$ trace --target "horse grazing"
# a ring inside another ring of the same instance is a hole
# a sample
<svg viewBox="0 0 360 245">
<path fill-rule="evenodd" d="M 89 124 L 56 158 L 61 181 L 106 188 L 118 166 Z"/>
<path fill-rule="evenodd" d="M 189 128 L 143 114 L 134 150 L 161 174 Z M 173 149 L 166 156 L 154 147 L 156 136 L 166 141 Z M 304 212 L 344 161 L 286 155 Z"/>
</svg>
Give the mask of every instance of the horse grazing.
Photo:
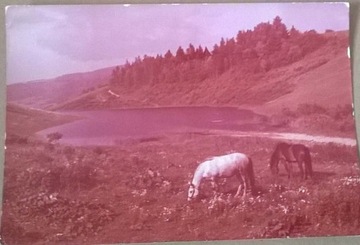
<svg viewBox="0 0 360 245">
<path fill-rule="evenodd" d="M 282 142 L 277 144 L 275 150 L 272 155 L 270 161 L 270 168 L 272 173 L 278 175 L 279 171 L 278 165 L 281 160 L 284 164 L 286 170 L 288 174 L 288 179 L 292 178 L 292 163 L 297 161 L 302 179 L 307 179 L 308 175 L 311 179 L 313 174 L 311 158 L 309 149 L 305 146 L 301 144 L 290 144 Z M 304 164 L 305 171 L 304 172 L 303 165 Z"/>
<path fill-rule="evenodd" d="M 248 188 L 248 181 L 251 186 L 251 190 L 253 190 L 255 180 L 252 161 L 249 157 L 244 154 L 240 153 L 231 153 L 231 154 L 220 156 L 218 156 L 208 159 L 200 164 L 197 168 L 195 172 L 191 183 L 188 192 L 188 201 L 192 200 L 192 199 L 197 197 L 199 193 L 199 189 L 202 179 L 212 179 L 213 188 L 218 178 L 228 178 L 234 176 L 238 178 L 241 183 L 240 184 L 235 195 L 235 197 L 239 196 L 243 185 L 244 185 L 243 197 L 246 193 Z"/>
</svg>

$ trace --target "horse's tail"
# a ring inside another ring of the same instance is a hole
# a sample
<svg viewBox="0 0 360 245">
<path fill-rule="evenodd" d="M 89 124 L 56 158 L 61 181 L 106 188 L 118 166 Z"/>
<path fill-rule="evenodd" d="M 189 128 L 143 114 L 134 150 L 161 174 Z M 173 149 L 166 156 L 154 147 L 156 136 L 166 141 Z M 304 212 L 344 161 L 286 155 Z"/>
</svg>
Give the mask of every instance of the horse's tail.
<svg viewBox="0 0 360 245">
<path fill-rule="evenodd" d="M 308 173 L 311 178 L 313 174 L 312 163 L 310 152 L 309 148 L 305 147 L 304 151 L 305 153 L 304 160 L 305 164 L 305 168 L 306 168 Z"/>
<path fill-rule="evenodd" d="M 253 163 L 251 158 L 249 156 L 248 158 L 249 163 L 248 167 L 248 171 L 246 172 L 248 172 L 251 188 L 252 193 L 254 191 L 255 181 L 255 177 L 253 167 Z"/>
</svg>

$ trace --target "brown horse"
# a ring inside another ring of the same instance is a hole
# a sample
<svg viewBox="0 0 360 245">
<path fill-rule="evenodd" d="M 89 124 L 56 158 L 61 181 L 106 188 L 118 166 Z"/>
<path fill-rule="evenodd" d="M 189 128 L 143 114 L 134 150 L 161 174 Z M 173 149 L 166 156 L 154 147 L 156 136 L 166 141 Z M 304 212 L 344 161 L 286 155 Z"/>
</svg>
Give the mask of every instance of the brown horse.
<svg viewBox="0 0 360 245">
<path fill-rule="evenodd" d="M 290 144 L 282 142 L 277 144 L 275 150 L 272 155 L 270 161 L 270 168 L 272 173 L 277 175 L 279 172 L 279 168 L 278 166 L 280 161 L 282 161 L 288 174 L 288 179 L 292 178 L 293 171 L 292 168 L 292 163 L 297 162 L 299 167 L 302 179 L 307 179 L 307 177 L 312 178 L 313 173 L 312 166 L 311 158 L 309 148 L 301 144 Z M 304 163 L 304 168 L 302 167 Z"/>
</svg>

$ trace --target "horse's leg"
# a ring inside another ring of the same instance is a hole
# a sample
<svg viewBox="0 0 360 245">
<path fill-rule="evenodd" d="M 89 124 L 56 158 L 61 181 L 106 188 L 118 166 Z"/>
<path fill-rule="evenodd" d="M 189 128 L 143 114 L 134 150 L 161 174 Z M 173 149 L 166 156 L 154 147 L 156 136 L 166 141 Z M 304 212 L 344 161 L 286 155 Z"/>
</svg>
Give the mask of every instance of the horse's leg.
<svg viewBox="0 0 360 245">
<path fill-rule="evenodd" d="M 242 183 L 240 183 L 238 187 L 237 191 L 234 197 L 238 197 L 239 196 L 242 189 Z"/>
<path fill-rule="evenodd" d="M 306 156 L 304 160 L 305 174 L 305 178 L 306 180 L 309 176 L 310 180 L 312 177 L 311 162 L 309 162 L 306 158 Z"/>
<path fill-rule="evenodd" d="M 304 173 L 303 164 L 303 160 L 301 159 L 299 159 L 297 160 L 300 171 L 301 178 L 304 179 L 306 178 Z M 305 167 L 305 171 L 306 173 L 306 169 Z"/>
<path fill-rule="evenodd" d="M 289 170 L 289 179 L 293 179 L 293 163 L 291 162 L 287 162 Z"/>
<path fill-rule="evenodd" d="M 288 174 L 288 179 L 290 179 L 291 175 L 291 169 L 292 171 L 291 167 L 291 163 L 289 164 L 290 163 L 285 160 L 282 160 L 285 168 Z"/>
<path fill-rule="evenodd" d="M 305 179 L 308 179 L 308 176 L 311 180 L 312 178 L 312 172 L 311 167 L 312 169 L 311 164 L 311 163 L 304 161 L 305 171 Z"/>
<path fill-rule="evenodd" d="M 310 162 L 304 161 L 305 171 L 305 178 L 306 180 L 309 176 L 310 180 L 312 177 L 311 164 L 308 163 Z"/>
<path fill-rule="evenodd" d="M 245 181 L 241 173 L 240 173 L 236 175 L 240 182 L 240 183 L 238 187 L 237 191 L 235 195 L 235 197 L 238 197 L 239 196 L 243 186 L 243 183 L 245 187 Z"/>
<path fill-rule="evenodd" d="M 248 187 L 248 182 L 247 184 L 248 180 L 246 173 L 243 175 L 244 187 L 243 197 L 245 197 L 247 193 Z"/>
<path fill-rule="evenodd" d="M 239 172 L 241 173 L 238 174 L 239 182 L 240 180 L 240 184 L 239 186 L 236 195 L 235 193 L 235 197 L 238 197 L 239 196 L 242 189 L 243 189 L 243 193 L 242 197 L 244 197 L 246 195 L 248 187 L 247 184 L 247 180 L 246 175 L 247 174 Z"/>
</svg>

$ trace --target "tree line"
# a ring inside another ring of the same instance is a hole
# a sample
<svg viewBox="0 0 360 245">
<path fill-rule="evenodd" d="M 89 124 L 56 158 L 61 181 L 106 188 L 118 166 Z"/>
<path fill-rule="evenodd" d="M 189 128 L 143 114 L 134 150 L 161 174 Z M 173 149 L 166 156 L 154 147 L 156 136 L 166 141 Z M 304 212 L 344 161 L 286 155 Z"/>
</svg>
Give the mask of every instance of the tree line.
<svg viewBox="0 0 360 245">
<path fill-rule="evenodd" d="M 290 64 L 301 59 L 306 55 L 314 51 L 324 44 L 327 40 L 325 36 L 320 34 L 313 30 L 301 32 L 293 26 L 289 31 L 278 15 L 271 22 L 264 22 L 259 24 L 252 30 L 245 30 L 239 31 L 235 37 L 228 39 L 221 38 L 220 42 L 214 45 L 210 52 L 207 47 L 200 46 L 196 47 L 190 43 L 188 47 L 184 49 L 180 46 L 174 54 L 169 50 L 163 55 L 138 57 L 131 63 L 127 61 L 124 65 L 114 68 L 111 75 L 110 84 L 117 87 L 135 87 L 150 84 L 150 85 L 168 83 L 195 83 L 203 80 L 220 76 L 227 71 L 231 69 L 235 69 L 242 74 L 246 75 L 267 72 L 272 69 Z"/>
</svg>

